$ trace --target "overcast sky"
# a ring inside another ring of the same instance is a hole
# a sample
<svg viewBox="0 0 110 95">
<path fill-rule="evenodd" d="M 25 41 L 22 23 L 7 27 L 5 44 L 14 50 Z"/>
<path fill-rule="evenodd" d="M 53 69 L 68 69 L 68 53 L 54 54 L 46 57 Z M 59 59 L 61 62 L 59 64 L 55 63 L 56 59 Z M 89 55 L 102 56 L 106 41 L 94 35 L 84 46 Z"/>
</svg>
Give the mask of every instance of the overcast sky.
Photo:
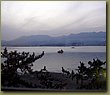
<svg viewBox="0 0 110 95">
<path fill-rule="evenodd" d="M 1 20 L 2 40 L 11 40 L 17 38 L 21 36 L 36 35 L 46 35 L 55 36 L 68 35 L 72 33 L 77 34 L 75 33 L 88 32 L 94 32 L 105 31 L 106 33 L 106 1 L 2 1 L 1 4 Z"/>
</svg>

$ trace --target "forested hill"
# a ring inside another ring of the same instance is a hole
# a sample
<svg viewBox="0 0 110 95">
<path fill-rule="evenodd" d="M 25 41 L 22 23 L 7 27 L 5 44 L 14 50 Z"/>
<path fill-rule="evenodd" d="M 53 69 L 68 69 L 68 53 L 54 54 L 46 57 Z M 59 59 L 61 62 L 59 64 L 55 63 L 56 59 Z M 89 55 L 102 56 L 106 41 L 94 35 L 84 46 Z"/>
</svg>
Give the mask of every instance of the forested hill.
<svg viewBox="0 0 110 95">
<path fill-rule="evenodd" d="M 65 36 L 52 37 L 47 35 L 35 35 L 27 36 L 23 36 L 14 40 L 8 41 L 3 41 L 2 39 L 2 46 L 102 46 L 106 45 L 106 32 L 84 32 L 86 33 L 72 34 Z"/>
</svg>

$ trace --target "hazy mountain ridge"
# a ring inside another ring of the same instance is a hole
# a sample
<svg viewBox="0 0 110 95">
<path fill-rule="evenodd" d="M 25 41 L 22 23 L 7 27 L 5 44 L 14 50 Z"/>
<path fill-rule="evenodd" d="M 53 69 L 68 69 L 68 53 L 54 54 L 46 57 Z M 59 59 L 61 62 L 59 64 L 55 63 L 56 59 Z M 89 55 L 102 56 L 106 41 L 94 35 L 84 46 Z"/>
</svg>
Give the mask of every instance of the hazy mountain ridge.
<svg viewBox="0 0 110 95">
<path fill-rule="evenodd" d="M 53 37 L 46 35 L 35 35 L 27 36 L 23 36 L 14 40 L 8 41 L 2 41 L 2 46 L 73 46 L 71 45 L 78 46 L 83 46 L 87 45 L 88 47 L 88 45 L 93 46 L 99 45 L 101 46 L 106 45 L 106 32 L 84 32 L 86 33 L 72 34 L 65 36 Z"/>
</svg>

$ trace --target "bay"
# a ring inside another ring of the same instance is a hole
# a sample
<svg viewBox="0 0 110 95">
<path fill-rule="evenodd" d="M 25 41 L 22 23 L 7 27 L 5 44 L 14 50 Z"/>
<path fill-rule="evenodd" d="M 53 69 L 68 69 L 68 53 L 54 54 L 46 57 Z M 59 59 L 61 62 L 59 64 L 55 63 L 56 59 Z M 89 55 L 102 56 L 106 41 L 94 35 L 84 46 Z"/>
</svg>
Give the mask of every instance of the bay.
<svg viewBox="0 0 110 95">
<path fill-rule="evenodd" d="M 78 46 L 70 47 L 72 46 L 66 47 L 51 47 L 43 46 L 41 47 L 7 47 L 8 51 L 12 51 L 17 50 L 19 52 L 24 52 L 22 51 L 33 53 L 34 51 L 36 55 L 40 54 L 43 50 L 45 52 L 44 56 L 40 59 L 36 60 L 33 64 L 34 66 L 32 68 L 34 71 L 37 70 L 39 71 L 41 69 L 45 66 L 46 66 L 48 71 L 53 72 L 61 72 L 61 68 L 63 67 L 67 70 L 71 71 L 72 70 L 76 71 L 76 70 L 80 63 L 80 61 L 84 62 L 85 65 L 88 66 L 87 62 L 93 60 L 93 58 L 98 58 L 103 61 L 106 61 L 106 46 Z M 58 49 L 59 51 L 61 49 L 65 52 L 62 54 L 57 53 Z M 4 48 L 5 47 L 2 47 L 2 52 Z"/>
</svg>

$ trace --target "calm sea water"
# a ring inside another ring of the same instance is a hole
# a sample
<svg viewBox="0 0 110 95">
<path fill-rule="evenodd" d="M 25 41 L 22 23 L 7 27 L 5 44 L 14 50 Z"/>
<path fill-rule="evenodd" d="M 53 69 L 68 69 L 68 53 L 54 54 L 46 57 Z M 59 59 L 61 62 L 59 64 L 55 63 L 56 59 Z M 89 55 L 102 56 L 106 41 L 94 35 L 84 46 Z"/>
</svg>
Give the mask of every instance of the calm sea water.
<svg viewBox="0 0 110 95">
<path fill-rule="evenodd" d="M 19 52 L 25 51 L 26 52 L 31 52 L 29 53 L 35 52 L 36 55 L 40 54 L 43 51 L 45 51 L 45 55 L 40 59 L 36 60 L 34 63 L 33 70 L 39 70 L 43 68 L 45 66 L 46 66 L 48 71 L 55 72 L 61 72 L 61 67 L 63 67 L 68 70 L 70 71 L 73 70 L 75 71 L 80 63 L 80 61 L 84 62 L 86 66 L 87 65 L 88 67 L 87 63 L 88 61 L 92 61 L 94 57 L 95 58 L 98 58 L 102 60 L 102 61 L 106 61 L 106 47 L 104 46 L 80 46 L 76 47 L 73 47 L 75 48 L 69 47 L 7 47 L 8 49 L 8 51 L 12 51 L 17 50 Z M 60 49 L 63 49 L 64 51 L 64 53 L 63 54 L 59 54 L 56 52 Z M 3 49 L 5 47 L 2 47 L 2 51 Z"/>
</svg>

